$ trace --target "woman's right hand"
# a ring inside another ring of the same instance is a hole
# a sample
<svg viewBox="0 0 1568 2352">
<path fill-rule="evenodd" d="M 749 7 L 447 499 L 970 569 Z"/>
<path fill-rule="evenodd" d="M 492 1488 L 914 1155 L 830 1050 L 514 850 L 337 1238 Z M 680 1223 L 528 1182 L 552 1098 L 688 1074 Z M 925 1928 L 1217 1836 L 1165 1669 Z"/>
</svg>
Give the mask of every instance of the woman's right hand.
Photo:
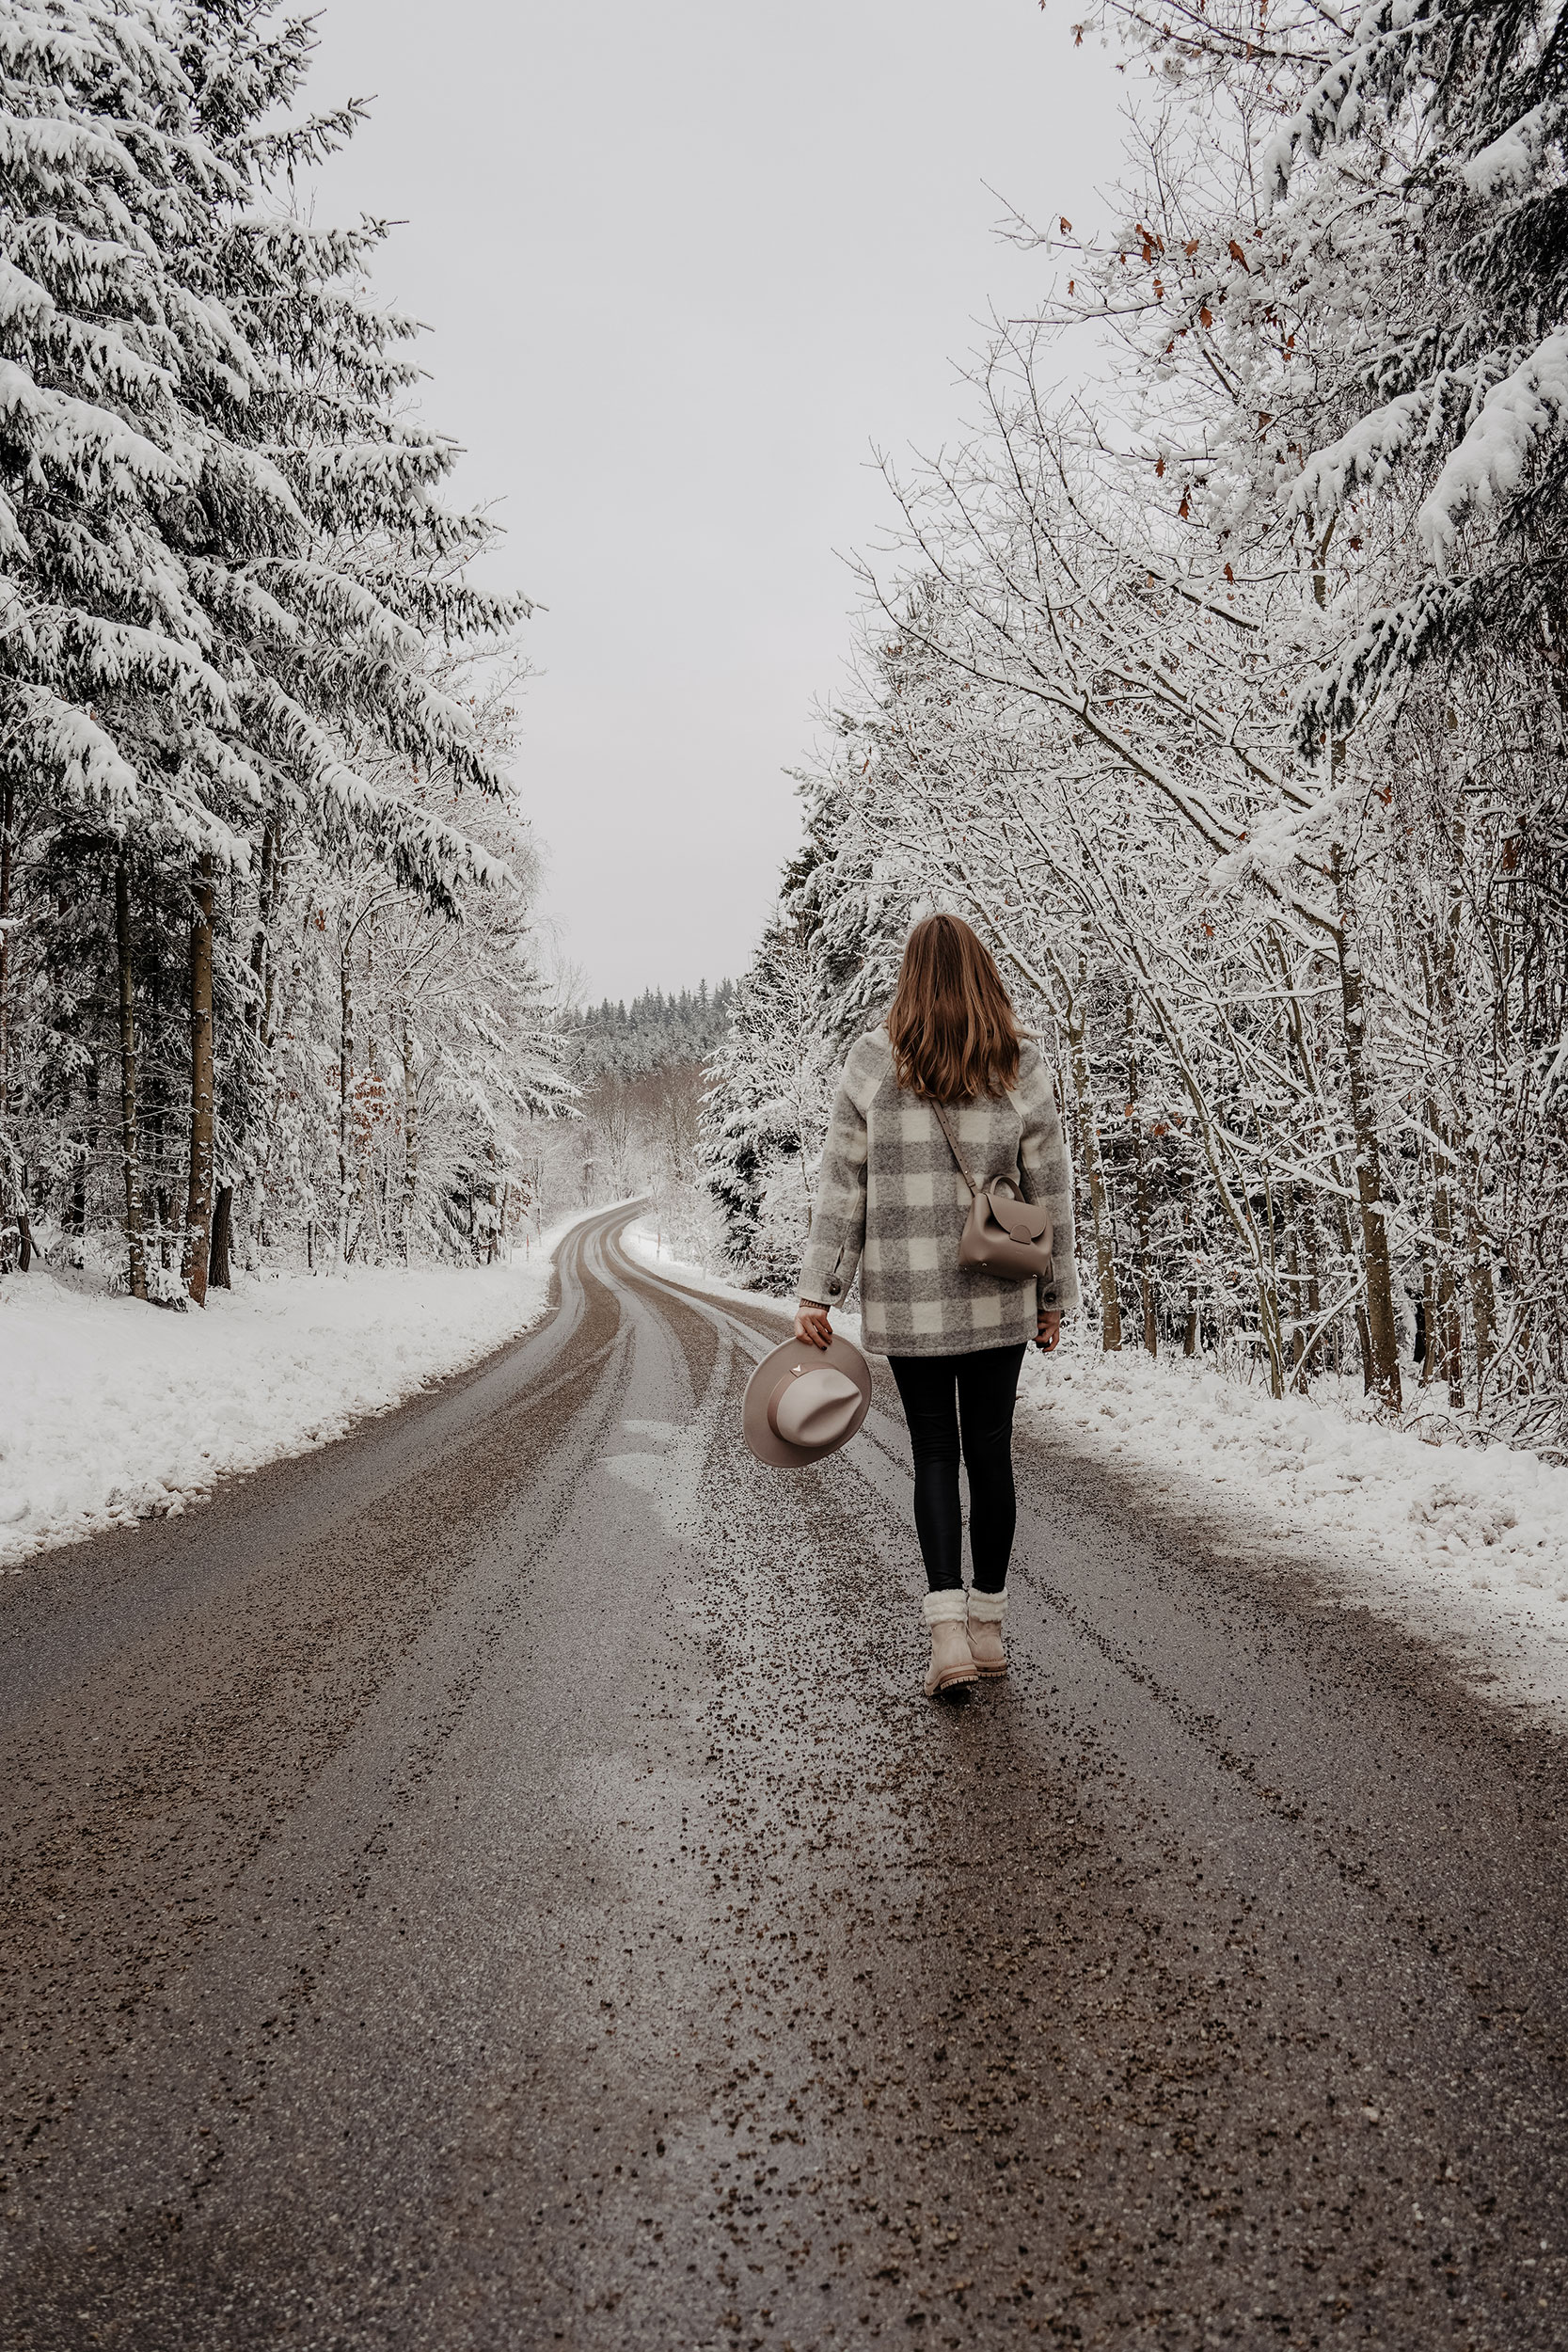
<svg viewBox="0 0 1568 2352">
<path fill-rule="evenodd" d="M 793 1335 L 797 1341 L 804 1342 L 825 1351 L 833 1337 L 829 1311 L 825 1306 L 802 1300 L 798 1305 Z"/>
</svg>

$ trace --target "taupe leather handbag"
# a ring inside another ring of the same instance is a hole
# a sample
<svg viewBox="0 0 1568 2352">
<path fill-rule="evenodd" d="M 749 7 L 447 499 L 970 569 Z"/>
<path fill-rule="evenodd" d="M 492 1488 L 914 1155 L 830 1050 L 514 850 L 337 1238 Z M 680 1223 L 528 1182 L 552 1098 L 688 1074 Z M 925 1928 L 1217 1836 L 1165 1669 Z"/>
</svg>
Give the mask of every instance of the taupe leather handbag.
<svg viewBox="0 0 1568 2352">
<path fill-rule="evenodd" d="M 932 1100 L 931 1104 L 973 1200 L 959 1245 L 958 1263 L 1019 1280 L 1039 1276 L 1050 1281 L 1053 1273 L 1052 1216 L 1048 1210 L 1023 1200 L 1013 1178 L 997 1178 L 979 1186 L 971 1176 L 943 1107 Z"/>
</svg>

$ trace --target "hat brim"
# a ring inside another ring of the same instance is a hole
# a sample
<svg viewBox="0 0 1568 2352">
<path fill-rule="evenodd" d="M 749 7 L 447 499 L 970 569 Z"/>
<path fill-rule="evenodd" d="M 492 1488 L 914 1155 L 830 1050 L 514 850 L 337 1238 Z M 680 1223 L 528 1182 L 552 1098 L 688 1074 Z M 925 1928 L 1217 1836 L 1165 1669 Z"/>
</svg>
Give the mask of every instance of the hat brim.
<svg viewBox="0 0 1568 2352">
<path fill-rule="evenodd" d="M 771 1351 L 758 1363 L 748 1383 L 743 1403 L 743 1431 L 748 1447 L 757 1459 L 772 1467 L 803 1467 L 821 1460 L 848 1442 L 860 1428 L 871 1405 L 872 1381 L 869 1364 L 856 1344 L 841 1335 L 834 1334 L 826 1351 L 794 1338 Z M 805 1371 L 832 1368 L 847 1375 L 861 1391 L 860 1402 L 847 1427 L 831 1443 L 812 1449 L 794 1445 L 779 1436 L 768 1420 L 768 1403 L 776 1388 L 799 1367 Z"/>
</svg>

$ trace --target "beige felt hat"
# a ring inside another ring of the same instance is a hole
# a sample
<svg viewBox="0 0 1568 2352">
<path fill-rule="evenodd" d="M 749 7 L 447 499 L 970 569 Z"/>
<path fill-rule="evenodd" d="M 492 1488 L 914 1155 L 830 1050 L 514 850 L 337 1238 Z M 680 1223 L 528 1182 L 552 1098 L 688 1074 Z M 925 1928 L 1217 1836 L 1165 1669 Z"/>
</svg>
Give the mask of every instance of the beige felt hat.
<svg viewBox="0 0 1568 2352">
<path fill-rule="evenodd" d="M 858 1431 L 870 1406 L 872 1387 L 870 1368 L 863 1353 L 848 1340 L 835 1333 L 826 1351 L 793 1339 L 763 1358 L 750 1379 L 743 1402 L 743 1427 L 747 1445 L 760 1461 L 777 1467 L 807 1466 L 839 1449 Z"/>
</svg>

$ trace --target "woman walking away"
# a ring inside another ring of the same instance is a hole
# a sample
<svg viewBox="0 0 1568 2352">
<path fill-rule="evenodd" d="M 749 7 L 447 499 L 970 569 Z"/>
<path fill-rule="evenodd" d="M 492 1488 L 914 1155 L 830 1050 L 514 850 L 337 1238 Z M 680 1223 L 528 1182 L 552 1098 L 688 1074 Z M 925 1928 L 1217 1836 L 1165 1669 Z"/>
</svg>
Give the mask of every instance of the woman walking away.
<svg viewBox="0 0 1568 2352">
<path fill-rule="evenodd" d="M 832 1336 L 829 1311 L 846 1297 L 859 1263 L 864 1346 L 888 1356 L 909 1423 L 914 1464 L 916 1525 L 928 1582 L 923 1612 L 932 1638 L 927 1694 L 1007 1670 L 1001 1633 L 1016 1512 L 1011 1455 L 1013 1408 L 1023 1355 L 1031 1338 L 1049 1351 L 1059 1343 L 1061 1314 L 1077 1307 L 1070 1172 L 1050 1079 L 1037 1050 L 1022 1037 L 993 958 L 967 924 L 942 914 L 917 923 L 907 941 L 896 993 L 886 1023 L 851 1047 L 832 1117 L 802 1271 L 795 1337 L 825 1348 Z M 985 1205 L 978 1193 L 999 1178 L 1050 1217 L 1052 1235 L 1033 1251 L 1051 1272 L 1025 1277 L 959 1259 L 960 1244 Z M 960 1445 L 970 1487 L 973 1589 L 966 1595 L 961 1574 Z"/>
</svg>

